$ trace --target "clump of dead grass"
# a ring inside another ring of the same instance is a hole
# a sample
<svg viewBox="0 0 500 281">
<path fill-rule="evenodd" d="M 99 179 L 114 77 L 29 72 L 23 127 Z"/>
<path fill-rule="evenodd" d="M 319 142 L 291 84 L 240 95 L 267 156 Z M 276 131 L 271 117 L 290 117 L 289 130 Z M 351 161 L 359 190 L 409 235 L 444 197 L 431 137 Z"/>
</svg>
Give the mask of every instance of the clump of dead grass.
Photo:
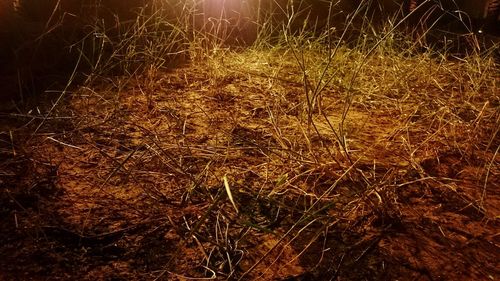
<svg viewBox="0 0 500 281">
<path fill-rule="evenodd" d="M 51 241 L 59 239 L 48 230 L 62 229 L 79 239 L 90 249 L 107 251 L 110 246 L 101 241 L 109 236 L 114 245 L 110 251 L 125 250 L 127 259 L 120 260 L 131 273 L 158 279 L 169 278 L 269 279 L 303 275 L 316 279 L 323 276 L 352 278 L 396 276 L 402 272 L 383 269 L 385 263 L 412 261 L 405 251 L 394 250 L 400 234 L 415 229 L 425 234 L 436 223 L 443 234 L 461 226 L 445 220 L 494 220 L 497 215 L 498 149 L 498 66 L 492 58 L 476 53 L 461 59 L 453 59 L 430 50 L 423 53 L 403 49 L 391 38 L 405 38 L 392 27 L 387 28 L 394 37 L 379 36 L 350 47 L 331 34 L 287 33 L 286 24 L 282 37 L 272 39 L 275 44 L 265 44 L 266 36 L 253 47 L 236 51 L 184 25 L 196 7 L 186 4 L 180 8 L 186 14 L 171 23 L 158 14 L 139 16 L 133 28 L 123 34 L 125 40 L 114 46 L 109 60 L 97 60 L 95 77 L 76 90 L 61 111 L 50 111 L 50 115 L 71 113 L 70 129 L 61 132 L 43 115 L 43 134 L 36 134 L 30 143 L 31 157 L 44 165 L 58 167 L 57 187 L 63 190 L 54 215 L 64 222 L 64 228 L 51 221 L 43 226 Z M 189 65 L 167 72 L 167 57 L 185 52 L 191 59 Z M 431 251 L 441 260 L 450 261 L 450 248 L 436 254 L 431 246 L 424 244 L 424 251 Z M 119 76 L 102 78 L 117 65 L 125 71 Z M 441 274 L 440 269 L 425 264 L 429 275 Z M 466 274 L 475 277 L 485 275 L 475 270 Z M 485 225 L 483 230 L 490 235 L 493 227 Z M 450 236 L 452 243 L 463 243 Z"/>
</svg>

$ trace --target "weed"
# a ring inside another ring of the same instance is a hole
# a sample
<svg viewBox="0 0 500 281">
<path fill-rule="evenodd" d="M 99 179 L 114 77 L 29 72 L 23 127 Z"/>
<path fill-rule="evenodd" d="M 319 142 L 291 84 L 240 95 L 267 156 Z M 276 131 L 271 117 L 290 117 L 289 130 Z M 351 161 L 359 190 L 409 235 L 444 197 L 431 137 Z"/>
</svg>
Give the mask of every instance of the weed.
<svg viewBox="0 0 500 281">
<path fill-rule="evenodd" d="M 499 129 L 498 66 L 493 57 L 494 49 L 484 51 L 476 48 L 460 58 L 448 50 L 431 47 L 403 32 L 409 16 L 401 16 L 399 9 L 380 26 L 373 21 L 374 8 L 365 1 L 340 14 L 342 2 L 327 2 L 327 18 L 316 18 L 308 1 L 248 1 L 245 12 L 221 12 L 217 17 L 204 15 L 201 1 L 157 1 L 135 11 L 134 19 L 116 29 L 96 23 L 85 36 L 70 47 L 79 49 L 79 62 L 91 65 L 84 81 L 70 80 L 53 102 L 22 114 L 8 116 L 28 124 L 2 133 L 2 155 L 25 158 L 36 173 L 12 178 L 14 169 L 2 164 L 0 201 L 10 203 L 0 212 L 16 220 L 0 222 L 11 233 L 31 230 L 44 239 L 24 240 L 26 246 L 20 253 L 5 243 L 0 261 L 7 277 L 20 273 L 38 274 L 32 264 L 7 265 L 6 260 L 29 260 L 34 249 L 52 253 L 39 263 L 70 259 L 74 264 L 86 263 L 87 269 L 69 265 L 48 269 L 47 276 L 59 276 L 164 280 L 169 279 L 259 279 L 310 278 L 318 280 L 353 279 L 415 279 L 419 278 L 484 279 L 496 275 L 496 254 L 488 250 L 496 238 L 498 210 L 498 133 Z M 27 183 L 38 197 L 28 207 L 23 200 Z M 63 232 L 72 237 L 71 247 L 57 236 Z M 247 28 L 255 33 L 245 38 L 236 32 Z M 44 198 L 43 191 L 55 189 L 62 190 Z M 46 167 L 58 167 L 52 170 L 43 182 Z M 16 240 L 0 230 L 0 237 Z M 53 253 L 54 244 L 62 251 Z"/>
</svg>

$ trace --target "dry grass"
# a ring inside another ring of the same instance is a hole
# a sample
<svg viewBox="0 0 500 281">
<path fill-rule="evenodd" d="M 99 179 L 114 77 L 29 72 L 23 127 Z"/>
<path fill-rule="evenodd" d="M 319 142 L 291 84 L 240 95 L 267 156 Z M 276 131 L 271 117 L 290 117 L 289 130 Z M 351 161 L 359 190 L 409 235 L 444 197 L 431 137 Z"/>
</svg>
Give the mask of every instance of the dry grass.
<svg viewBox="0 0 500 281">
<path fill-rule="evenodd" d="M 9 126 L 2 134 L 1 191 L 1 239 L 7 242 L 2 247 L 0 276 L 6 280 L 39 276 L 69 279 L 184 280 L 188 279 L 287 280 L 418 280 L 485 280 L 498 278 L 499 165 L 498 160 L 500 118 L 498 65 L 493 57 L 477 52 L 458 59 L 430 49 L 420 53 L 389 24 L 389 32 L 361 39 L 351 47 L 329 29 L 321 34 L 286 30 L 279 37 L 267 32 L 274 23 L 261 24 L 262 30 L 253 48 L 230 48 L 222 35 L 209 30 L 195 31 L 190 24 L 196 7 L 185 3 L 174 21 L 160 13 L 171 11 L 173 6 L 165 6 L 152 16 L 144 14 L 116 40 L 104 41 L 87 82 L 56 93 L 57 101 L 34 110 L 7 116 L 23 126 Z M 172 70 L 171 62 L 188 57 L 184 64 Z"/>
</svg>

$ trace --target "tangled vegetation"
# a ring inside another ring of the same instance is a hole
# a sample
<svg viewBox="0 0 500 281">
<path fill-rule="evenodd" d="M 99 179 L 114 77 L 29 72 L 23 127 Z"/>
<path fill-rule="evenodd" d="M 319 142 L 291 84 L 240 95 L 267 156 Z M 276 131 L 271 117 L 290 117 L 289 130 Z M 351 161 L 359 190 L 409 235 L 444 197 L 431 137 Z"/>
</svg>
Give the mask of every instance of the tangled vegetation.
<svg viewBox="0 0 500 281">
<path fill-rule="evenodd" d="M 473 44 L 459 57 L 448 41 L 434 46 L 410 32 L 402 32 L 406 20 L 399 17 L 388 18 L 381 27 L 372 24 L 363 5 L 344 18 L 342 31 L 331 23 L 310 21 L 297 29 L 296 21 L 305 22 L 300 7 L 283 6 L 283 20 L 278 20 L 268 11 L 260 11 L 257 20 L 236 22 L 222 18 L 211 18 L 208 25 L 197 26 L 196 4 L 158 1 L 149 9 L 137 10 L 136 21 L 109 32 L 97 29 L 78 39 L 77 57 L 64 83 L 55 83 L 42 94 L 27 99 L 2 115 L 0 155 L 0 279 L 5 280 L 474 280 L 500 279 L 498 239 L 500 198 L 499 131 L 500 105 L 497 45 L 483 47 L 474 33 L 458 36 Z"/>
</svg>

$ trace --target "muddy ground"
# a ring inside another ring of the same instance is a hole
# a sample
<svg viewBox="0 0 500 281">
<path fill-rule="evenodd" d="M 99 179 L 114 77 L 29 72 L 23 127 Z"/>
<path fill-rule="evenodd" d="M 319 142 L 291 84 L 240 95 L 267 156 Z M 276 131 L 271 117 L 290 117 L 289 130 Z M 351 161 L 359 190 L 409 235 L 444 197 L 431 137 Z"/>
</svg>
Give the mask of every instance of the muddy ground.
<svg viewBox="0 0 500 281">
<path fill-rule="evenodd" d="M 0 177 L 0 280 L 434 280 L 496 280 L 500 278 L 499 217 L 500 213 L 499 118 L 498 74 L 486 73 L 486 86 L 472 89 L 460 61 L 444 62 L 451 71 L 420 72 L 416 66 L 428 63 L 426 70 L 443 67 L 431 59 L 409 58 L 404 65 L 374 55 L 362 77 L 367 83 L 356 84 L 354 90 L 346 90 L 346 84 L 333 81 L 323 92 L 320 105 L 308 120 L 302 75 L 290 53 L 279 51 L 229 53 L 204 61 L 193 61 L 175 69 L 150 71 L 130 77 L 102 77 L 64 94 L 52 93 L 33 110 L 2 114 Z M 346 102 L 351 96 L 353 101 L 347 112 L 342 141 L 336 136 Z M 376 83 L 385 78 L 386 87 Z"/>
</svg>

